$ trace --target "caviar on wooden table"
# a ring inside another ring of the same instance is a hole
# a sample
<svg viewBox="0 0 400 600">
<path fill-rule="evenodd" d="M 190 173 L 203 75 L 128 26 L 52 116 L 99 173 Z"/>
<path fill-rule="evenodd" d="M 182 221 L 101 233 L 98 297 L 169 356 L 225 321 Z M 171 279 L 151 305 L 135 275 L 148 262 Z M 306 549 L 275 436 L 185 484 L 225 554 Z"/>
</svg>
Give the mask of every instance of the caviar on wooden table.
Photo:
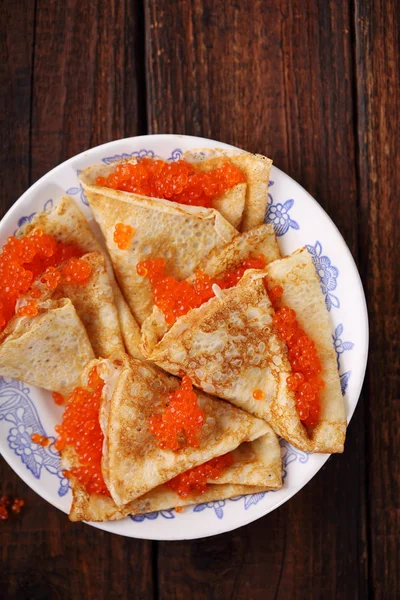
<svg viewBox="0 0 400 600">
<path fill-rule="evenodd" d="M 67 447 L 72 447 L 77 455 L 80 466 L 73 467 L 63 473 L 67 477 L 76 477 L 89 493 L 105 495 L 110 495 L 104 481 L 101 469 L 102 446 L 104 437 L 99 424 L 99 413 L 101 396 L 104 382 L 98 375 L 96 367 L 93 367 L 89 374 L 87 388 L 78 387 L 69 395 L 62 419 L 62 423 L 55 428 L 58 435 L 55 444 L 56 449 L 61 452 Z"/>
<path fill-rule="evenodd" d="M 230 453 L 214 458 L 207 462 L 183 473 L 174 478 L 166 483 L 167 487 L 175 491 L 180 497 L 185 498 L 192 493 L 201 494 L 206 492 L 208 480 L 218 480 L 223 471 L 233 464 L 234 460 L 232 453 Z"/>
<path fill-rule="evenodd" d="M 197 396 L 193 389 L 192 382 L 188 376 L 184 376 L 179 388 L 168 395 L 168 404 L 161 414 L 156 414 L 151 417 L 149 427 L 150 431 L 158 440 L 159 447 L 163 449 L 169 449 L 176 451 L 187 446 L 194 447 L 199 447 L 199 433 L 204 423 L 204 412 L 199 408 Z"/>
<path fill-rule="evenodd" d="M 39 299 L 41 295 L 40 289 L 31 287 L 37 278 L 41 277 L 41 282 L 51 289 L 55 289 L 61 280 L 78 285 L 87 283 L 91 273 L 91 267 L 79 258 L 84 254 L 80 249 L 72 245 L 58 242 L 51 236 L 44 234 L 40 230 L 36 230 L 33 234 L 19 239 L 13 236 L 9 237 L 0 254 L 0 329 L 4 328 L 15 313 L 17 300 L 28 293 L 32 297 L 18 309 L 18 315 L 33 317 L 38 313 L 38 305 L 35 299 Z"/>
<path fill-rule="evenodd" d="M 218 285 L 222 290 L 235 286 L 239 281 L 247 269 L 264 269 L 266 260 L 263 254 L 243 261 L 239 266 L 232 270 L 226 271 L 220 278 L 213 278 L 200 271 L 196 272 L 195 277 L 191 282 L 186 280 L 180 281 L 171 276 L 166 275 L 166 261 L 162 258 L 148 259 L 137 264 L 137 274 L 148 278 L 152 287 L 154 302 L 163 312 L 167 323 L 172 324 L 181 316 L 187 313 L 190 309 L 197 308 L 214 296 L 213 285 Z"/>
<path fill-rule="evenodd" d="M 219 167 L 206 171 L 200 171 L 194 165 L 182 160 L 174 162 L 166 162 L 162 160 L 154 160 L 143 158 L 136 164 L 128 162 L 117 165 L 113 172 L 106 177 L 98 177 L 96 181 L 98 185 L 151 197 L 166 199 L 182 204 L 193 205 L 207 207 L 212 207 L 212 201 L 220 196 L 236 185 L 245 182 L 246 178 L 242 171 L 228 161 Z"/>
</svg>

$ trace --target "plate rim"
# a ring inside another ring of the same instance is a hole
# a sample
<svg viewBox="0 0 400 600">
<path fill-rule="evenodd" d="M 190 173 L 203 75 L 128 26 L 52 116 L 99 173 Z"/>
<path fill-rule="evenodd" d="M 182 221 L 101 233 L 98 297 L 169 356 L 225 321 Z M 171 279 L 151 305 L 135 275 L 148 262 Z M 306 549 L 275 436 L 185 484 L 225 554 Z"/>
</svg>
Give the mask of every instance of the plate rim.
<svg viewBox="0 0 400 600">
<path fill-rule="evenodd" d="M 213 530 L 204 534 L 178 534 L 183 529 L 177 528 L 178 535 L 163 535 L 161 526 L 159 535 L 144 534 L 118 531 L 110 531 L 109 527 L 113 525 L 113 521 L 96 523 L 84 521 L 84 523 L 108 533 L 132 538 L 159 541 L 174 541 L 206 538 L 238 529 L 269 514 L 288 501 L 299 492 L 314 478 L 332 455 L 328 454 L 319 454 L 320 464 L 316 466 L 311 474 L 306 476 L 300 485 L 286 496 L 259 514 L 243 512 L 242 518 L 229 524 L 229 520 L 216 521 Z M 56 171 L 84 158 L 89 154 L 104 149 L 111 148 L 117 144 L 145 141 L 148 143 L 152 141 L 162 142 L 164 140 L 194 140 L 197 144 L 202 141 L 227 149 L 240 150 L 244 149 L 214 139 L 188 135 L 187 134 L 152 134 L 126 137 L 104 143 L 85 150 L 71 157 L 57 165 L 43 175 L 24 192 L 11 206 L 0 220 L 0 229 L 4 221 L 12 218 L 14 213 L 24 204 L 26 198 L 42 186 Z M 361 278 L 354 258 L 347 244 L 340 231 L 330 216 L 312 195 L 300 184 L 289 175 L 274 165 L 273 169 L 289 179 L 302 195 L 304 193 L 324 218 L 328 218 L 336 233 L 341 238 L 342 246 L 352 270 L 351 279 L 357 287 L 362 301 L 361 311 L 363 324 L 362 333 L 363 342 L 359 359 L 362 363 L 359 377 L 354 395 L 357 399 L 346 420 L 349 424 L 358 405 L 365 377 L 368 359 L 369 345 L 369 325 L 367 303 Z M 47 491 L 47 486 L 40 487 L 40 479 L 31 481 L 27 470 L 24 464 L 16 461 L 12 463 L 4 456 L 0 437 L 0 454 L 13 471 L 23 480 L 26 485 L 47 502 L 64 513 L 68 514 L 64 507 L 55 501 L 52 493 Z"/>
</svg>

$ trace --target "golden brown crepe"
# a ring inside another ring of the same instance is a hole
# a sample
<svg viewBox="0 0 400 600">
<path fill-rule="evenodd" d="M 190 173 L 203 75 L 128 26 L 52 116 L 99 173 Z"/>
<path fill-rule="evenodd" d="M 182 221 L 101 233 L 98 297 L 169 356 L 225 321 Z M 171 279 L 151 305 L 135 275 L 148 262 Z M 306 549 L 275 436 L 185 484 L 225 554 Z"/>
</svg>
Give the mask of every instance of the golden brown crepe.
<svg viewBox="0 0 400 600">
<path fill-rule="evenodd" d="M 197 149 L 185 152 L 183 158 L 188 161 L 196 163 L 199 168 L 209 169 L 220 165 L 227 160 L 243 171 L 247 179 L 246 200 L 242 220 L 240 226 L 241 231 L 246 231 L 254 228 L 263 223 L 265 218 L 266 209 L 268 202 L 268 187 L 269 177 L 272 165 L 272 160 L 259 154 L 252 154 L 244 151 L 215 149 Z"/>
<path fill-rule="evenodd" d="M 178 320 L 151 351 L 148 358 L 167 371 L 176 375 L 186 373 L 197 387 L 227 400 L 270 423 L 279 435 L 304 451 L 329 452 L 343 452 L 346 423 L 328 317 L 318 279 L 310 256 L 305 249 L 268 265 L 265 272 L 247 271 L 236 287 L 226 290 L 197 309 L 192 310 Z M 322 378 L 327 382 L 321 397 L 322 408 L 321 423 L 309 433 L 299 419 L 294 396 L 288 389 L 286 381 L 291 372 L 286 346 L 277 334 L 273 321 L 274 311 L 265 289 L 263 281 L 265 275 L 270 276 L 271 285 L 282 285 L 284 291 L 283 302 L 294 308 L 305 331 L 316 343 L 323 362 Z M 254 390 L 262 390 L 266 399 L 258 400 L 253 397 Z M 311 318 L 310 306 L 316 316 Z"/>
<path fill-rule="evenodd" d="M 113 312 L 111 305 L 114 301 L 118 314 L 118 324 L 113 317 L 108 319 L 106 328 L 114 340 L 122 336 L 127 351 L 130 355 L 140 359 L 143 358 L 138 348 L 140 340 L 140 333 L 139 328 L 132 315 L 114 276 L 110 260 L 93 233 L 84 215 L 72 199 L 68 196 L 64 196 L 52 210 L 39 213 L 17 233 L 17 236 L 28 235 L 38 228 L 46 234 L 53 236 L 57 241 L 74 245 L 87 253 L 98 252 L 103 252 L 109 281 L 105 273 L 101 273 L 101 266 L 96 267 L 96 279 L 98 284 L 104 284 L 104 294 L 107 298 L 108 316 Z M 89 315 L 93 308 L 93 300 L 83 293 L 80 299 L 78 312 L 85 323 L 89 322 L 85 315 Z M 103 356 L 104 347 L 111 348 L 105 339 L 101 344 L 96 333 L 92 344 L 96 349 L 96 355 Z M 76 299 L 78 290 L 69 286 Z M 113 293 L 113 302 L 109 294 L 110 285 Z M 92 329 L 96 326 L 92 324 Z"/>
<path fill-rule="evenodd" d="M 239 183 L 213 201 L 213 207 L 220 212 L 225 219 L 234 227 L 238 229 L 241 222 L 245 206 L 247 185 L 246 183 Z M 109 188 L 97 186 L 96 181 L 98 176 L 106 177 L 115 170 L 116 164 L 125 163 L 137 163 L 137 159 L 125 159 L 111 165 L 97 165 L 85 170 L 81 177 L 82 183 L 87 186 L 93 187 L 93 191 L 101 193 L 100 190 L 107 196 Z M 209 170 L 205 161 L 201 165 L 197 163 L 199 170 Z M 176 205 L 176 203 L 172 201 L 172 204 Z"/>
<path fill-rule="evenodd" d="M 147 279 L 139 276 L 136 271 L 137 262 L 156 257 L 165 258 L 167 264 L 166 272 L 180 281 L 193 273 L 196 266 L 213 248 L 224 245 L 237 234 L 237 230 L 228 223 L 217 210 L 199 207 L 182 205 L 164 200 L 137 195 L 93 185 L 99 169 L 93 167 L 81 172 L 80 178 L 96 220 L 100 226 L 106 241 L 116 275 L 134 316 L 140 325 L 151 312 L 153 303 L 151 287 Z M 115 228 L 118 223 L 131 226 L 134 232 L 129 249 L 121 250 L 113 240 Z"/>
<path fill-rule="evenodd" d="M 228 271 L 236 269 L 245 259 L 257 257 L 260 253 L 264 256 L 267 264 L 280 258 L 279 248 L 272 225 L 262 224 L 256 228 L 236 236 L 223 247 L 212 250 L 207 257 L 200 262 L 196 269 L 201 271 L 213 278 L 218 278 Z M 144 355 L 151 355 L 153 349 L 171 327 L 166 321 L 163 313 L 158 307 L 154 305 L 151 315 L 143 322 L 141 331 L 143 351 Z M 187 281 L 193 281 L 192 275 Z"/>
<path fill-rule="evenodd" d="M 62 283 L 57 288 L 53 297 L 65 297 L 71 300 L 81 320 L 85 327 L 96 357 L 107 357 L 116 352 L 124 352 L 124 347 L 118 317 L 118 313 L 114 301 L 113 291 L 107 271 L 104 256 L 101 252 L 92 252 L 82 256 L 82 260 L 91 265 L 92 271 L 89 282 L 84 285 L 78 285 Z"/>
<path fill-rule="evenodd" d="M 289 306 L 296 311 L 297 319 L 304 331 L 315 343 L 322 365 L 322 371 L 321 376 L 325 383 L 324 389 L 320 392 L 321 412 L 319 423 L 312 432 L 312 448 L 314 452 L 334 453 L 343 451 L 347 424 L 344 402 L 341 390 L 335 352 L 332 342 L 331 325 L 318 278 L 310 254 L 304 248 L 283 259 L 270 264 L 267 268 L 267 280 L 270 288 L 276 285 L 282 285 L 284 292 L 282 298 L 282 303 Z"/>
<path fill-rule="evenodd" d="M 78 384 L 81 372 L 89 361 L 95 357 L 84 326 L 80 320 L 74 307 L 70 300 L 65 299 L 47 300 L 39 304 L 39 314 L 34 317 L 13 317 L 0 335 L 0 374 L 5 377 L 10 377 L 22 380 L 28 384 L 37 386 L 66 395 Z"/>
<path fill-rule="evenodd" d="M 149 432 L 149 423 L 151 416 L 165 407 L 168 400 L 168 394 L 177 389 L 179 381 L 154 367 L 127 357 L 118 357 L 115 359 L 99 362 L 98 371 L 106 383 L 103 392 L 101 415 L 100 420 L 105 438 L 104 442 L 102 467 L 105 481 L 113 499 L 119 506 L 126 504 L 181 473 L 213 458 L 234 450 L 240 443 L 256 439 L 268 431 L 265 423 L 226 403 L 212 398 L 201 392 L 197 394 L 199 405 L 205 414 L 205 422 L 199 434 L 199 448 L 186 447 L 176 452 L 159 448 L 157 438 Z"/>
</svg>

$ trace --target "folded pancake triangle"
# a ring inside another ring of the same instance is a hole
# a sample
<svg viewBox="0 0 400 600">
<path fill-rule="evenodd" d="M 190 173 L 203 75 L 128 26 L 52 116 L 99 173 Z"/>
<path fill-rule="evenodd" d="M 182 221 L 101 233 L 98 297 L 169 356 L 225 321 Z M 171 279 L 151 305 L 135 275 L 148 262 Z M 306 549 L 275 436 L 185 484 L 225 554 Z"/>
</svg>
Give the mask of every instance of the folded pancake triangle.
<svg viewBox="0 0 400 600">
<path fill-rule="evenodd" d="M 167 394 L 178 388 L 180 381 L 151 366 L 118 354 L 108 360 L 94 361 L 86 368 L 86 373 L 94 364 L 105 381 L 99 418 L 104 435 L 102 467 L 103 476 L 112 498 L 88 493 L 76 479 L 72 477 L 73 500 L 70 516 L 72 520 L 101 520 L 122 518 L 127 515 L 185 505 L 211 498 L 215 499 L 282 487 L 280 448 L 276 436 L 266 423 L 222 401 L 198 392 L 199 405 L 205 413 L 205 423 L 201 429 L 198 449 L 187 447 L 177 452 L 159 449 L 157 440 L 149 431 L 149 420 L 154 411 L 165 405 Z M 170 479 L 183 472 L 228 452 L 233 452 L 234 463 L 223 472 L 219 480 L 211 482 L 205 494 L 195 494 L 183 499 L 163 484 Z M 74 464 L 74 454 L 67 449 L 63 454 L 65 467 Z"/>
<path fill-rule="evenodd" d="M 208 393 L 214 394 L 269 422 L 278 434 L 304 451 L 329 452 L 342 452 L 346 428 L 345 412 L 331 335 L 329 318 L 313 263 L 308 251 L 304 249 L 286 258 L 270 263 L 264 271 L 249 270 L 235 287 L 225 290 L 220 298 L 214 297 L 200 307 L 192 310 L 178 319 L 157 344 L 151 348 L 143 344 L 143 348 L 149 359 L 170 373 L 177 375 L 184 373 L 190 376 L 194 384 Z M 284 291 L 282 302 L 296 311 L 298 321 L 305 332 L 315 342 L 323 367 L 321 376 L 326 384 L 320 395 L 322 408 L 320 421 L 313 431 L 308 431 L 299 419 L 294 394 L 288 389 L 287 380 L 292 371 L 286 346 L 277 333 L 273 321 L 274 311 L 264 285 L 265 275 L 269 286 L 281 285 Z M 256 399 L 252 393 L 256 390 L 262 390 L 264 399 Z"/>
</svg>

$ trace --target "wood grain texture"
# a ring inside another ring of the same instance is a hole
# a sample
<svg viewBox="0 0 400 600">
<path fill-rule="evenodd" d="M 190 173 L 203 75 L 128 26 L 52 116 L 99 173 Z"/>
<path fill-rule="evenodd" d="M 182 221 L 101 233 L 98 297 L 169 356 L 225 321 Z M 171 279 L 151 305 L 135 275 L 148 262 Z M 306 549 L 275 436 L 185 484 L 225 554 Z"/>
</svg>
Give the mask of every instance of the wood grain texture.
<svg viewBox="0 0 400 600">
<path fill-rule="evenodd" d="M 400 206 L 398 195 L 400 184 L 399 156 L 400 112 L 400 15 L 398 1 L 387 1 L 358 1 L 355 18 L 357 62 L 357 86 L 359 125 L 359 143 L 361 258 L 362 273 L 368 294 L 371 343 L 367 378 L 368 442 L 368 478 L 370 565 L 372 586 L 376 598 L 398 598 L 400 594 L 400 473 L 395 456 L 399 455 L 400 439 L 400 263 L 398 255 L 400 240 Z"/>
<path fill-rule="evenodd" d="M 88 148 L 119 138 L 146 132 L 142 38 L 136 2 L 125 1 L 96 2 L 71 0 L 60 2 L 56 0 L 37 0 L 37 15 L 34 70 L 32 140 L 32 179 L 34 180 L 64 160 Z"/>
<path fill-rule="evenodd" d="M 356 257 L 358 240 L 357 217 L 356 127 L 352 81 L 354 76 L 351 43 L 352 14 L 348 2 L 324 3 L 313 0 L 277 2 L 245 1 L 239 2 L 195 0 L 170 4 L 165 0 L 147 0 L 148 112 L 150 130 L 156 133 L 175 132 L 211 137 L 271 156 L 275 163 L 307 188 L 334 219 Z M 209 540 L 158 545 L 159 594 L 161 599 L 172 599 L 191 590 L 195 599 L 210 598 L 365 598 L 368 590 L 365 503 L 364 412 L 361 404 L 350 427 L 345 456 L 332 458 L 321 473 L 299 494 L 282 508 L 244 529 Z"/>
<path fill-rule="evenodd" d="M 2 161 L 3 175 L 1 205 L 2 211 L 6 210 L 33 181 L 70 156 L 97 144 L 146 131 L 145 118 L 143 64 L 139 50 L 142 43 L 137 10 L 132 2 L 47 1 L 38 0 L 36 5 L 32 2 L 7 3 L 7 26 L 2 28 L 5 35 L 1 81 L 5 102 L 2 112 Z M 0 596 L 8 599 L 87 598 L 94 599 L 153 598 L 152 557 L 152 543 L 116 537 L 81 524 L 71 524 L 65 515 L 40 498 L 23 483 L 2 460 L 0 464 L 0 492 L 25 498 L 26 505 L 19 518 L 0 525 Z"/>
</svg>

